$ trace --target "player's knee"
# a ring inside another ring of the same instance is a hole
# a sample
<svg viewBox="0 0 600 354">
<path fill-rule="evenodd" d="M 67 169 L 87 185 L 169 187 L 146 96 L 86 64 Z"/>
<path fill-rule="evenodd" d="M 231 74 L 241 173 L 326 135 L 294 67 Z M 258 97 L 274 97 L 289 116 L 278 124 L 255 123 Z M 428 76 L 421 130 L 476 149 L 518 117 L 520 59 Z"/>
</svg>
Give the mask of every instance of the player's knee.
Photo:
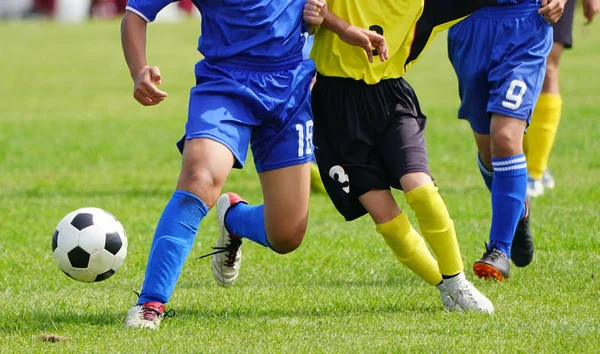
<svg viewBox="0 0 600 354">
<path fill-rule="evenodd" d="M 299 248 L 303 240 L 306 230 L 307 225 L 306 221 L 299 221 L 299 222 L 286 225 L 279 225 L 268 228 L 267 235 L 268 233 L 268 239 L 272 249 L 279 254 L 284 254 L 289 253 Z"/>
<path fill-rule="evenodd" d="M 513 155 L 516 150 L 522 150 L 522 138 L 515 134 L 509 129 L 504 129 L 492 135 L 491 140 L 492 149 L 494 156 L 508 156 Z"/>
<path fill-rule="evenodd" d="M 197 196 L 210 208 L 214 206 L 219 196 L 220 190 L 221 182 L 217 180 L 216 176 L 207 169 L 189 168 L 183 168 L 180 174 L 176 189 L 185 190 Z"/>
</svg>

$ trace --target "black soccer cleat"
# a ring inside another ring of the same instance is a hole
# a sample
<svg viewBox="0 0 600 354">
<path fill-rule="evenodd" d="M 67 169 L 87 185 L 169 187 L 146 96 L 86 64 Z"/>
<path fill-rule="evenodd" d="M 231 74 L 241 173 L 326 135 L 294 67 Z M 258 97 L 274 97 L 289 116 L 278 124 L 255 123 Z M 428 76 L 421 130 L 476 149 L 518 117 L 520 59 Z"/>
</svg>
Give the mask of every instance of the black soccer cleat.
<svg viewBox="0 0 600 354">
<path fill-rule="evenodd" d="M 473 268 L 474 273 L 480 278 L 490 279 L 493 278 L 499 281 L 509 278 L 510 268 L 510 264 L 507 255 L 494 246 L 490 249 L 487 249 L 487 243 L 486 245 L 486 251 L 480 260 L 474 263 Z"/>
<path fill-rule="evenodd" d="M 511 249 L 511 258 L 514 264 L 518 267 L 524 267 L 530 264 L 533 258 L 534 252 L 534 244 L 532 234 L 530 228 L 530 204 L 527 199 L 525 203 L 526 207 L 526 212 L 523 218 L 519 220 L 515 233 Z"/>
</svg>

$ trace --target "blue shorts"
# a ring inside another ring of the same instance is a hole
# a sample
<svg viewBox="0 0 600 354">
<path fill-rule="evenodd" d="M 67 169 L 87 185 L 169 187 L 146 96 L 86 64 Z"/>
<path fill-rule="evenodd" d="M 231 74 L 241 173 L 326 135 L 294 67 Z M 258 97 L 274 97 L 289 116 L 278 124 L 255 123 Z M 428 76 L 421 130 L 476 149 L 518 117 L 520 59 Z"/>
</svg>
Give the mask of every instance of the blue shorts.
<svg viewBox="0 0 600 354">
<path fill-rule="evenodd" d="M 448 35 L 448 55 L 458 78 L 461 103 L 458 114 L 459 118 L 468 120 L 473 131 L 480 134 L 490 134 L 491 114 L 498 114 L 527 121 L 528 125 L 534 107 L 541 91 L 545 73 L 546 59 L 552 47 L 552 26 L 537 13 L 539 5 L 530 1 L 517 5 L 483 7 L 467 18 L 450 28 Z"/>
<path fill-rule="evenodd" d="M 189 105 L 188 119 L 185 128 L 185 136 L 177 145 L 182 152 L 184 141 L 197 138 L 208 138 L 224 145 L 230 150 L 235 158 L 234 168 L 242 168 L 246 159 L 249 144 L 252 149 L 256 170 L 262 172 L 304 163 L 312 160 L 313 146 L 312 140 L 313 124 L 310 102 L 310 83 L 316 71 L 313 60 L 305 60 L 287 67 L 276 68 L 277 71 L 260 71 L 260 67 L 253 70 L 224 64 L 216 65 L 202 59 L 195 67 L 196 86 L 191 89 Z"/>
</svg>

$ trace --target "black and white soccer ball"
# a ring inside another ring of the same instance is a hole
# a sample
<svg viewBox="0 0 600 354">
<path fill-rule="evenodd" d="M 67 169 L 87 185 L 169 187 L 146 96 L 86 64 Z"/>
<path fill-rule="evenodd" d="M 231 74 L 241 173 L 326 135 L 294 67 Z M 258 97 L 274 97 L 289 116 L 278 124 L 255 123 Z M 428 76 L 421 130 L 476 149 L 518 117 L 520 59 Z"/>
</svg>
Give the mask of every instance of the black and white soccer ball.
<svg viewBox="0 0 600 354">
<path fill-rule="evenodd" d="M 112 276 L 121 266 L 126 258 L 128 242 L 125 231 L 121 223 L 111 214 L 101 209 L 88 207 L 76 210 L 66 215 L 58 224 L 52 238 L 52 248 L 54 257 L 57 261 L 60 269 L 70 277 L 76 280 L 89 283 L 102 281 Z"/>
</svg>

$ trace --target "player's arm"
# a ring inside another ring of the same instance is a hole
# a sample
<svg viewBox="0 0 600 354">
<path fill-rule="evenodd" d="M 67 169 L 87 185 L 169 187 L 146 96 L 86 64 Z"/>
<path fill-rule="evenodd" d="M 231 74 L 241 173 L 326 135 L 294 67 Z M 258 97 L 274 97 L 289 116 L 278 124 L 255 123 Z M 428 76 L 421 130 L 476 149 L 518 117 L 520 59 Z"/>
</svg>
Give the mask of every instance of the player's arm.
<svg viewBox="0 0 600 354">
<path fill-rule="evenodd" d="M 543 15 L 546 21 L 553 24 L 559 20 L 563 13 L 565 4 L 567 0 L 542 0 L 541 7 L 538 12 L 539 14 Z M 569 0 L 574 1 L 576 0 Z"/>
<path fill-rule="evenodd" d="M 583 0 L 583 6 L 584 18 L 585 16 L 587 22 L 585 23 L 587 24 L 591 23 L 595 16 L 600 10 L 600 0 Z M 575 1 L 573 0 L 568 0 L 571 1 Z"/>
<path fill-rule="evenodd" d="M 325 0 L 307 0 L 303 12 L 304 21 L 310 26 L 321 26 L 337 34 L 340 39 L 345 42 L 352 45 L 358 46 L 364 49 L 368 57 L 369 62 L 373 63 L 372 49 L 377 49 L 381 61 L 388 60 L 388 52 L 386 43 L 384 37 L 372 31 L 354 26 L 348 23 L 334 14 L 333 12 L 328 10 L 327 5 Z"/>
<path fill-rule="evenodd" d="M 156 86 L 161 84 L 161 75 L 158 67 L 151 67 L 147 64 L 146 55 L 146 35 L 147 23 L 153 21 L 160 10 L 172 1 L 170 0 L 129 0 L 126 12 L 121 23 L 121 39 L 124 56 L 134 83 L 134 91 L 133 95 L 136 100 L 143 105 L 148 106 L 155 105 L 161 102 L 167 97 L 167 93 L 159 90 Z"/>
</svg>

